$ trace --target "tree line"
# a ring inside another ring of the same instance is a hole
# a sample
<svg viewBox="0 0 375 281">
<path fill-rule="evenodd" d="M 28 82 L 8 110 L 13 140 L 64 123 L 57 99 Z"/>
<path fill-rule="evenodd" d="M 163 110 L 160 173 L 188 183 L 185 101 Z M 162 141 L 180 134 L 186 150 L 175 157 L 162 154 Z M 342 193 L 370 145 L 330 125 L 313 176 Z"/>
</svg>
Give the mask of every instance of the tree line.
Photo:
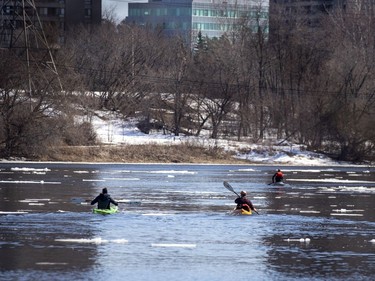
<svg viewBox="0 0 375 281">
<path fill-rule="evenodd" d="M 201 33 L 193 35 L 195 41 L 190 44 L 183 33 L 165 37 L 162 29 L 136 26 L 122 22 L 118 24 L 108 18 L 98 27 L 75 29 L 60 48 L 52 50 L 56 67 L 55 71 L 50 71 L 44 57 L 35 50 L 28 50 L 34 59 L 25 60 L 25 50 L 1 50 L 0 87 L 0 152 L 2 156 L 39 156 L 45 148 L 60 145 L 89 145 L 97 143 L 89 120 L 98 109 L 112 110 L 124 119 L 135 116 L 140 118 L 139 128 L 146 133 L 153 129 L 161 129 L 174 135 L 189 134 L 199 136 L 203 131 L 210 131 L 210 138 L 224 138 L 256 143 L 271 140 L 285 141 L 303 144 L 309 149 L 333 155 L 341 160 L 360 161 L 374 159 L 375 132 L 375 84 L 374 13 L 366 9 L 347 11 L 337 10 L 322 18 L 318 27 L 311 27 L 304 17 L 287 18 L 281 10 L 273 15 L 272 32 L 256 18 L 246 19 L 220 38 L 205 38 Z M 84 112 L 84 118 L 76 118 Z M 256 31 L 252 26 L 258 22 Z"/>
</svg>

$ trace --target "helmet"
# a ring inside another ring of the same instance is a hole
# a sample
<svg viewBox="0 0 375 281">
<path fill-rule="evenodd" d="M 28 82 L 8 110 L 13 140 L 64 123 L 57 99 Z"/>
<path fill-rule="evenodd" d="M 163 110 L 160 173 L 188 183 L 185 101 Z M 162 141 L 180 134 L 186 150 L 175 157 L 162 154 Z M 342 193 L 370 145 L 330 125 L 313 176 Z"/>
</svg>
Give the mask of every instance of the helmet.
<svg viewBox="0 0 375 281">
<path fill-rule="evenodd" d="M 246 191 L 242 191 L 240 192 L 241 196 L 242 197 L 243 197 L 247 195 L 247 192 Z"/>
</svg>

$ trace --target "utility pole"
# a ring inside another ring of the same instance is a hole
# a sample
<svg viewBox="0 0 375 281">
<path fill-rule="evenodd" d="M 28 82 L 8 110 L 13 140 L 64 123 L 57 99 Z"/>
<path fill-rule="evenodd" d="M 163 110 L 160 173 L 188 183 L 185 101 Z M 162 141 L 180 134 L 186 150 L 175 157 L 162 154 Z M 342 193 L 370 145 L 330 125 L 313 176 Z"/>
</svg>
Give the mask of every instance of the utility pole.
<svg viewBox="0 0 375 281">
<path fill-rule="evenodd" d="M 58 81 L 59 90 L 62 91 L 63 89 L 53 55 L 53 49 L 48 41 L 43 28 L 43 24 L 39 15 L 37 6 L 34 0 L 0 0 L 0 50 L 3 52 L 9 52 L 9 54 L 14 54 L 26 65 L 28 76 L 24 78 L 28 80 L 28 89 L 24 89 L 31 96 L 34 89 L 33 74 L 35 70 L 39 71 L 43 78 L 52 73 Z"/>
</svg>

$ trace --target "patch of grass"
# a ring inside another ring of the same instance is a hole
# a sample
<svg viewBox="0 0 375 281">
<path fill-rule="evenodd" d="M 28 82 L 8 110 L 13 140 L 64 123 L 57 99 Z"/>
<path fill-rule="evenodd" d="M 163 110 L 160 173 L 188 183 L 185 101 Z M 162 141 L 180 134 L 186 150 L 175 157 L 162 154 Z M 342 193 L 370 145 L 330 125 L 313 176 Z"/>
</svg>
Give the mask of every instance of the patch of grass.
<svg viewBox="0 0 375 281">
<path fill-rule="evenodd" d="M 149 145 L 111 145 L 89 146 L 66 146 L 56 147 L 46 150 L 44 155 L 33 160 L 46 161 L 57 161 L 80 162 L 113 162 L 136 163 L 203 163 L 232 164 L 249 163 L 244 160 L 235 159 L 232 154 L 220 149 L 207 149 L 200 147 L 182 144 L 169 146 L 165 145 L 160 145 L 153 144 Z"/>
</svg>

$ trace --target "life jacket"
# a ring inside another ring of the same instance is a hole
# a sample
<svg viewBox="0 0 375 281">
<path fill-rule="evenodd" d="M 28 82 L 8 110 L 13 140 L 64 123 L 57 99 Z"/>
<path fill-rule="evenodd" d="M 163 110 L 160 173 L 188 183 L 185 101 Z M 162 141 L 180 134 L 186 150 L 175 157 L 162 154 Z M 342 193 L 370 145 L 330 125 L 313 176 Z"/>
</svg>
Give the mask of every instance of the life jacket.
<svg viewBox="0 0 375 281">
<path fill-rule="evenodd" d="M 283 173 L 281 172 L 277 172 L 276 175 L 277 178 L 283 178 Z"/>
<path fill-rule="evenodd" d="M 251 209 L 248 204 L 242 204 L 241 209 L 242 209 L 249 212 L 251 211 Z"/>
</svg>

